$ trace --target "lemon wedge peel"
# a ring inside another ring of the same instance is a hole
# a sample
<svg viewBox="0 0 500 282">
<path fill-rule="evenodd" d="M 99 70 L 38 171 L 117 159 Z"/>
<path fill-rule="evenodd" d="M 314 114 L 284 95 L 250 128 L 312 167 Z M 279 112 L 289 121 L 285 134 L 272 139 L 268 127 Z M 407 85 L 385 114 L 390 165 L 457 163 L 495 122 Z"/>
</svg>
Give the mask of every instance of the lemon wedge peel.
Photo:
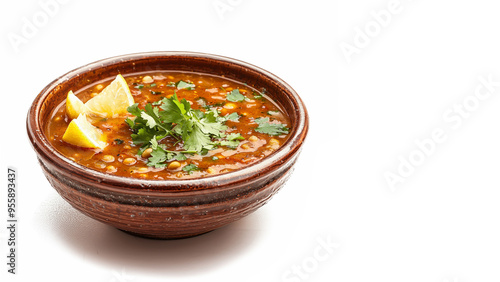
<svg viewBox="0 0 500 282">
<path fill-rule="evenodd" d="M 88 111 L 87 106 L 70 90 L 68 93 L 66 100 L 66 112 L 69 118 L 73 119 L 77 118 L 80 114 L 89 112 Z"/>
<path fill-rule="evenodd" d="M 97 95 L 84 103 L 71 91 L 69 91 L 66 100 L 66 112 L 71 121 L 66 130 L 62 138 L 66 142 L 70 144 L 85 148 L 98 148 L 102 149 L 107 146 L 106 139 L 106 135 L 89 121 L 88 117 L 95 116 L 106 118 L 113 118 L 127 113 L 127 108 L 135 103 L 127 83 L 121 74 L 118 74 L 114 80 Z"/>
<path fill-rule="evenodd" d="M 126 82 L 122 75 L 119 73 L 115 79 L 97 95 L 86 102 L 85 105 L 88 111 L 87 113 L 108 118 L 117 117 L 127 113 L 127 108 L 134 104 L 134 99 Z"/>
<path fill-rule="evenodd" d="M 97 148 L 102 149 L 107 146 L 106 137 L 101 130 L 91 124 L 88 120 L 86 114 L 81 114 L 76 118 L 71 121 L 62 138 L 62 140 L 70 144 L 81 147 L 88 148 Z"/>
</svg>

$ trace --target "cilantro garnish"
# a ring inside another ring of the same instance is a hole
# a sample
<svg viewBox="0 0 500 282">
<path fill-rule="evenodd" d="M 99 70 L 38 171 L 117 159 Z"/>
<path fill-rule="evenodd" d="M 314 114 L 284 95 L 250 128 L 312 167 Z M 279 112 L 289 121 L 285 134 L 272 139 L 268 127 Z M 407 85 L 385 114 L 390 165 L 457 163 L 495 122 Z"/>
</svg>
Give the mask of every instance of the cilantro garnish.
<svg viewBox="0 0 500 282">
<path fill-rule="evenodd" d="M 195 86 L 194 84 L 190 83 L 180 80 L 180 81 L 176 83 L 176 87 L 179 91 L 181 89 L 194 90 Z"/>
<path fill-rule="evenodd" d="M 273 123 L 269 122 L 269 118 L 268 117 L 264 118 L 261 117 L 254 120 L 258 125 L 258 127 L 254 130 L 260 133 L 262 133 L 270 135 L 275 135 L 288 134 L 288 128 L 284 125 L 280 123 Z"/>
<path fill-rule="evenodd" d="M 201 97 L 197 98 L 195 101 L 198 105 L 202 107 L 207 108 L 207 102 L 205 98 Z"/>
<path fill-rule="evenodd" d="M 238 121 L 240 117 L 238 113 L 234 112 L 232 113 L 227 115 L 223 117 L 221 118 L 224 118 L 227 122 L 227 120 L 234 121 Z"/>
<path fill-rule="evenodd" d="M 216 107 L 220 107 L 224 106 L 225 103 L 221 102 L 212 104 L 207 104 L 203 107 L 208 110 L 209 110 Z"/>
<path fill-rule="evenodd" d="M 174 151 L 166 150 L 164 145 L 157 143 L 156 139 L 152 139 L 150 147 L 154 150 L 151 152 L 151 157 L 148 158 L 147 166 L 153 166 L 156 168 L 162 168 L 167 165 L 167 161 L 174 160 L 182 161 L 187 159 L 186 154 L 193 154 L 197 152 L 193 151 Z M 139 151 L 142 153 L 143 150 Z"/>
<path fill-rule="evenodd" d="M 199 166 L 198 168 L 197 166 L 193 164 L 189 164 L 185 166 L 181 169 L 184 171 L 189 173 L 190 174 L 194 172 L 195 171 L 199 170 Z"/>
<path fill-rule="evenodd" d="M 238 140 L 242 140 L 245 138 L 238 133 L 231 133 L 226 136 L 226 140 L 222 140 L 219 144 L 223 146 L 226 146 L 231 148 L 235 148 L 239 145 L 240 141 Z"/>
<path fill-rule="evenodd" d="M 253 94 L 253 98 L 256 99 L 261 99 L 264 97 L 262 95 L 256 92 L 251 93 Z"/>
<path fill-rule="evenodd" d="M 140 154 L 149 147 L 153 149 L 151 156 L 148 160 L 148 166 L 164 167 L 168 161 L 175 159 L 178 160 L 186 159 L 185 154 L 204 154 L 218 146 L 236 147 L 243 138 L 240 134 L 231 133 L 226 135 L 225 131 L 229 128 L 223 123 L 228 120 L 236 120 L 240 116 L 232 114 L 222 117 L 219 116 L 219 112 L 215 109 L 204 111 L 191 109 L 190 103 L 185 99 L 179 100 L 175 93 L 171 98 L 164 98 L 157 103 L 151 104 L 146 104 L 145 109 L 140 109 L 137 103 L 127 108 L 128 112 L 135 116 L 133 120 L 129 118 L 125 120 L 134 133 L 131 136 L 134 144 L 141 146 Z M 158 141 L 168 136 L 177 139 L 177 142 L 182 142 L 183 151 L 171 151 L 166 148 L 164 144 L 158 144 Z"/>
<path fill-rule="evenodd" d="M 245 100 L 245 96 L 242 95 L 239 91 L 239 89 L 233 89 L 226 97 L 226 99 L 232 102 L 240 102 Z"/>
</svg>

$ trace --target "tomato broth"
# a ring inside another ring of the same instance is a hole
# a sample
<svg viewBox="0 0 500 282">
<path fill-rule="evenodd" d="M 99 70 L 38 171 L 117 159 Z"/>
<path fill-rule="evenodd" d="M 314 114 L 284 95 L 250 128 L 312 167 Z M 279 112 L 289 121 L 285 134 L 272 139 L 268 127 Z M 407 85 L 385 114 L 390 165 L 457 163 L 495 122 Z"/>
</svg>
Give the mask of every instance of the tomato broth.
<svg viewBox="0 0 500 282">
<path fill-rule="evenodd" d="M 91 123 L 106 135 L 107 146 L 102 149 L 83 148 L 66 143 L 62 137 L 71 120 L 67 115 L 65 102 L 61 103 L 54 111 L 47 125 L 46 133 L 51 144 L 63 155 L 79 164 L 98 171 L 119 176 L 158 180 L 203 177 L 237 170 L 259 161 L 278 149 L 287 140 L 291 122 L 284 111 L 266 95 L 265 89 L 257 90 L 245 84 L 224 77 L 205 74 L 184 72 L 159 71 L 128 75 L 125 78 L 138 109 L 143 111 L 148 107 L 158 107 L 165 101 L 173 105 L 185 99 L 185 107 L 190 107 L 193 115 L 192 119 L 196 122 L 203 116 L 219 128 L 224 128 L 224 133 L 206 138 L 200 133 L 199 139 L 204 142 L 203 149 L 196 152 L 185 150 L 187 144 L 181 128 L 174 122 L 168 125 L 167 130 L 175 133 L 147 143 L 140 143 L 140 132 L 133 123 L 139 119 L 130 112 L 123 116 L 108 118 L 89 116 Z M 75 93 L 80 100 L 85 102 L 92 98 L 111 82 L 112 78 L 94 83 L 83 89 L 76 89 Z M 150 134 L 156 139 L 160 136 Z M 156 113 L 165 111 L 160 108 Z M 204 126 L 205 122 L 200 122 L 200 126 Z M 160 150 L 161 156 L 155 150 Z M 192 144 L 197 140 L 191 139 Z"/>
</svg>

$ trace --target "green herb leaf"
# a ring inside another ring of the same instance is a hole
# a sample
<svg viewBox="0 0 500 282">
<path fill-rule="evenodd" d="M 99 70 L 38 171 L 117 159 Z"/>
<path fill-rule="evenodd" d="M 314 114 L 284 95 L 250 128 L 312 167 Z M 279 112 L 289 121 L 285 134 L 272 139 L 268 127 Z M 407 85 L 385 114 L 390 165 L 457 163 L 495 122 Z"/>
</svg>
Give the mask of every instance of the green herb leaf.
<svg viewBox="0 0 500 282">
<path fill-rule="evenodd" d="M 133 131 L 131 135 L 134 144 L 138 145 L 145 146 L 149 144 L 151 139 L 154 138 L 159 140 L 165 137 L 171 133 L 171 124 L 164 124 L 161 119 L 159 115 L 159 109 L 149 104 L 145 105 L 145 110 L 138 108 L 138 103 L 133 105 L 127 108 L 128 112 L 134 115 L 136 119 L 127 118 L 125 121 Z"/>
<path fill-rule="evenodd" d="M 220 117 L 219 112 L 215 109 L 211 109 L 205 112 L 198 110 L 191 109 L 190 104 L 186 99 L 179 100 L 175 92 L 172 97 L 163 99 L 154 105 L 150 104 L 146 104 L 144 110 L 138 108 L 138 104 L 131 105 L 127 110 L 136 117 L 133 119 L 127 118 L 125 121 L 133 131 L 131 136 L 134 144 L 142 146 L 138 153 L 143 152 L 146 148 L 151 147 L 153 151 L 151 156 L 148 160 L 148 166 L 163 167 L 169 161 L 173 159 L 182 160 L 186 159 L 185 154 L 205 154 L 210 150 L 219 145 L 233 146 L 237 146 L 242 138 L 239 134 L 232 134 L 226 135 L 225 131 L 229 128 L 223 123 L 230 118 L 235 120 L 239 115 L 229 115 L 226 117 Z M 163 144 L 158 144 L 158 142 L 167 136 L 171 136 L 183 142 L 182 145 L 185 151 L 168 151 Z"/>
<path fill-rule="evenodd" d="M 184 105 L 179 103 L 178 100 L 176 93 L 170 99 L 164 98 L 160 107 L 163 111 L 160 114 L 160 115 L 164 122 L 171 123 L 177 123 L 177 124 L 181 122 L 186 119 L 185 118 L 186 110 Z"/>
<path fill-rule="evenodd" d="M 241 133 L 231 133 L 226 136 L 225 137 L 226 140 L 223 140 L 218 143 L 222 146 L 226 146 L 231 148 L 235 148 L 239 145 L 240 141 L 240 140 L 244 140 L 244 137 L 239 134 Z"/>
<path fill-rule="evenodd" d="M 239 89 L 233 89 L 226 97 L 226 99 L 232 102 L 240 102 L 245 100 L 245 96 L 242 95 L 239 91 Z"/>
<path fill-rule="evenodd" d="M 220 145 L 223 146 L 225 146 L 233 149 L 237 148 L 240 143 L 238 140 L 229 141 L 227 140 L 222 140 L 221 142 L 220 140 Z"/>
<path fill-rule="evenodd" d="M 256 92 L 251 93 L 253 94 L 253 98 L 256 99 L 261 99 L 264 97 L 262 95 Z"/>
<path fill-rule="evenodd" d="M 177 153 L 175 157 L 174 158 L 175 160 L 182 161 L 187 159 L 186 155 L 183 153 Z"/>
<path fill-rule="evenodd" d="M 176 83 L 176 87 L 178 90 L 185 89 L 190 90 L 194 90 L 194 89 L 196 86 L 194 84 L 190 83 L 180 80 L 180 81 Z"/>
<path fill-rule="evenodd" d="M 136 103 L 132 105 L 127 108 L 127 111 L 135 116 L 140 116 L 140 114 L 141 110 L 138 107 L 138 103 Z"/>
<path fill-rule="evenodd" d="M 154 128 L 157 124 L 154 118 L 146 113 L 147 112 L 141 112 L 141 117 L 146 120 L 146 125 L 151 128 Z"/>
<path fill-rule="evenodd" d="M 206 134 L 209 134 L 214 136 L 215 137 L 221 137 L 224 135 L 224 131 L 227 130 L 227 126 L 218 121 L 218 112 L 216 111 L 208 111 L 199 121 L 201 130 Z"/>
<path fill-rule="evenodd" d="M 166 162 L 167 158 L 167 152 L 160 147 L 159 146 L 151 152 L 151 156 L 152 157 L 148 158 L 148 162 L 147 165 L 149 166 L 153 166 L 156 168 L 161 168 L 166 166 L 165 160 Z"/>
<path fill-rule="evenodd" d="M 199 125 L 189 122 L 182 127 L 183 131 L 182 138 L 184 141 L 184 148 L 187 150 L 192 150 L 200 152 L 204 148 L 209 150 L 213 148 L 213 144 L 209 135 L 204 133 L 201 129 Z"/>
<path fill-rule="evenodd" d="M 201 97 L 198 98 L 194 101 L 201 107 L 207 107 L 207 100 L 205 98 Z"/>
<path fill-rule="evenodd" d="M 254 130 L 260 133 L 262 133 L 270 135 L 277 135 L 288 134 L 289 130 L 286 126 L 280 123 L 273 123 L 269 122 L 269 118 L 268 117 L 264 118 L 261 117 L 254 120 L 258 125 L 258 127 Z"/>
<path fill-rule="evenodd" d="M 184 171 L 189 173 L 190 174 L 194 172 L 194 171 L 198 171 L 199 169 L 196 165 L 192 164 L 189 164 L 185 166 L 181 169 Z"/>
<path fill-rule="evenodd" d="M 157 143 L 155 139 L 151 139 L 151 147 L 153 150 L 147 164 L 149 166 L 153 166 L 156 168 L 162 168 L 166 166 L 168 161 L 175 160 L 181 161 L 187 159 L 186 154 L 192 154 L 197 152 L 189 151 L 170 151 L 165 149 L 163 145 Z M 139 152 L 142 153 L 142 151 Z"/>
<path fill-rule="evenodd" d="M 239 120 L 240 117 L 238 113 L 234 112 L 232 113 L 227 115 L 221 118 L 225 119 L 223 120 L 225 121 L 229 120 L 231 121 L 235 121 L 235 122 Z"/>
</svg>

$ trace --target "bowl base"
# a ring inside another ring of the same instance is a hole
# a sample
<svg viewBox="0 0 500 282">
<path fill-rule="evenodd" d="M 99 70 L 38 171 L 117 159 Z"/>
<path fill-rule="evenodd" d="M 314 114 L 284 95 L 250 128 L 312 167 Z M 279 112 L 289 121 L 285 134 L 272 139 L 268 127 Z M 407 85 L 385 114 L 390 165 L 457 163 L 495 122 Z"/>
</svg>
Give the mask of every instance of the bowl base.
<svg viewBox="0 0 500 282">
<path fill-rule="evenodd" d="M 208 231 L 197 234 L 187 235 L 164 235 L 166 236 L 158 235 L 144 234 L 130 231 L 122 229 L 116 228 L 119 230 L 130 235 L 134 236 L 148 239 L 163 240 L 178 240 L 191 238 L 203 235 L 212 232 L 213 230 Z"/>
</svg>

